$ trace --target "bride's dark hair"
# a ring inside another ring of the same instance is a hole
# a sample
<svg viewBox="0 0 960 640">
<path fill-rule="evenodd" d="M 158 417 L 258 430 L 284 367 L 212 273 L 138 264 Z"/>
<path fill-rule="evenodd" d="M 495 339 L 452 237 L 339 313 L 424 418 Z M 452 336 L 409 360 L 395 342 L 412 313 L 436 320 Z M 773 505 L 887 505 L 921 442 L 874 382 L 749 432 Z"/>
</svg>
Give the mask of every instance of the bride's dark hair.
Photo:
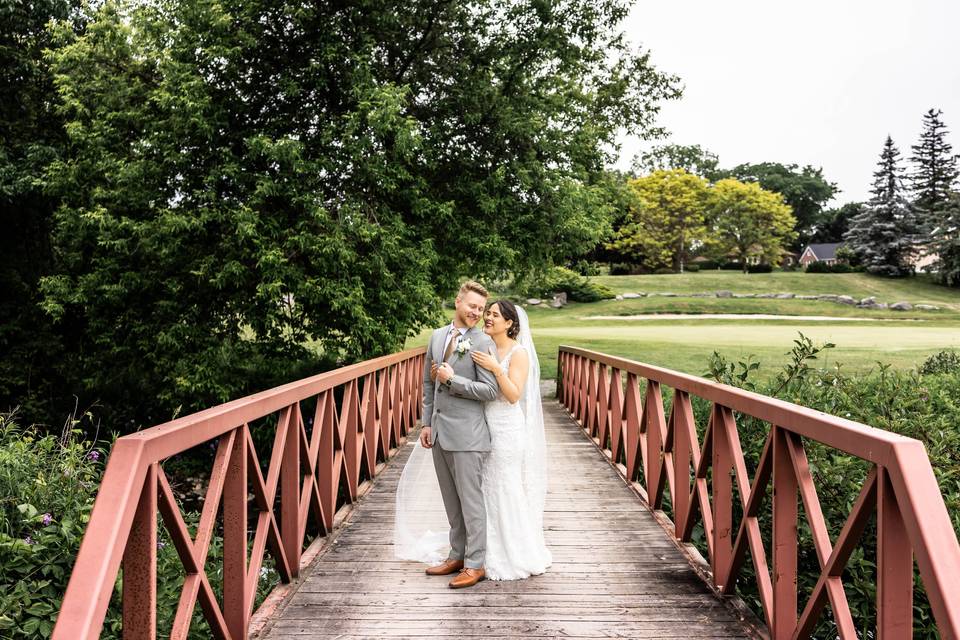
<svg viewBox="0 0 960 640">
<path fill-rule="evenodd" d="M 506 320 L 512 321 L 512 325 L 507 330 L 507 336 L 512 339 L 516 339 L 520 331 L 520 324 L 519 315 L 516 307 L 513 302 L 505 299 L 501 299 L 493 303 L 498 306 L 501 316 Z"/>
</svg>

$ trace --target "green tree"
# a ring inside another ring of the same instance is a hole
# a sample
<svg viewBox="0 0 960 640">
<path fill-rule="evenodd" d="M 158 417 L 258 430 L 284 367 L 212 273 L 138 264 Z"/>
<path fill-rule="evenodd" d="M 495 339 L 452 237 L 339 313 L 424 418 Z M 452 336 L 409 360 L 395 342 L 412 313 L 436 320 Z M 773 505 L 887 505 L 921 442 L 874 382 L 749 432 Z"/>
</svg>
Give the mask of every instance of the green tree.
<svg viewBox="0 0 960 640">
<path fill-rule="evenodd" d="M 795 248 L 800 249 L 811 240 L 824 206 L 838 191 L 836 184 L 828 181 L 823 175 L 822 169 L 809 166 L 800 167 L 795 164 L 785 164 L 766 162 L 756 164 L 741 164 L 729 171 L 725 177 L 732 177 L 742 181 L 757 182 L 763 189 L 781 194 L 784 200 L 791 208 L 796 221 Z"/>
<path fill-rule="evenodd" d="M 794 230 L 796 222 L 789 206 L 785 204 L 781 195 L 764 189 L 754 182 L 743 183 L 730 177 L 719 181 L 710 189 L 707 204 L 707 224 L 709 245 L 714 253 L 724 256 L 731 256 L 742 262 L 745 273 L 749 258 L 755 257 L 763 262 L 774 265 L 779 264 L 783 248 L 797 236 Z"/>
<path fill-rule="evenodd" d="M 648 174 L 658 170 L 682 169 L 689 173 L 702 177 L 712 182 L 726 176 L 718 167 L 719 159 L 717 155 L 697 145 L 666 144 L 654 147 L 650 150 L 637 155 L 633 162 L 633 170 L 639 174 Z"/>
<path fill-rule="evenodd" d="M 0 264 L 0 412 L 19 405 L 21 418 L 28 423 L 48 420 L 53 407 L 70 392 L 64 383 L 63 354 L 72 340 L 69 331 L 57 331 L 39 306 L 38 281 L 54 268 L 50 232 L 56 201 L 45 189 L 44 167 L 60 154 L 66 140 L 63 123 L 55 108 L 56 102 L 51 73 L 43 57 L 43 51 L 53 46 L 46 24 L 53 19 L 63 20 L 66 29 L 77 27 L 71 7 L 77 3 L 66 0 L 42 0 L 37 2 L 6 2 L 0 9 L 0 179 L 0 254 L 3 258 Z"/>
<path fill-rule="evenodd" d="M 889 135 L 885 142 L 874 178 L 871 200 L 861 213 L 852 220 L 844 240 L 858 256 L 860 262 L 871 274 L 899 277 L 912 273 L 911 259 L 914 254 L 917 230 L 913 209 L 904 196 L 899 161 L 900 154 Z"/>
<path fill-rule="evenodd" d="M 704 224 L 705 206 L 708 184 L 704 178 L 688 173 L 684 169 L 657 170 L 649 176 L 630 180 L 628 184 L 634 195 L 634 201 L 623 225 L 609 244 L 608 248 L 651 269 L 670 267 L 682 273 L 692 246 L 703 241 L 706 230 Z"/>
<path fill-rule="evenodd" d="M 827 243 L 842 242 L 844 235 L 849 228 L 851 221 L 862 212 L 864 207 L 864 203 L 850 202 L 836 208 L 827 209 L 822 212 L 809 239 L 809 243 Z"/>
<path fill-rule="evenodd" d="M 938 210 L 947 200 L 958 176 L 957 157 L 952 151 L 952 147 L 946 138 L 948 131 L 942 119 L 942 111 L 931 109 L 923 117 L 923 129 L 917 143 L 911 147 L 913 153 L 910 158 L 913 166 L 908 178 L 909 189 L 913 198 L 913 205 L 921 219 L 921 226 L 929 231 L 939 225 Z"/>
<path fill-rule="evenodd" d="M 620 127 L 651 132 L 660 101 L 678 95 L 676 80 L 653 69 L 647 53 L 629 50 L 618 27 L 628 4 L 614 0 L 553 5 L 537 2 L 327 4 L 287 5 L 257 1 L 168 0 L 151 4 L 106 2 L 84 34 L 58 33 L 64 44 L 51 57 L 70 137 L 71 155 L 49 167 L 50 183 L 64 202 L 55 219 L 60 273 L 44 280 L 45 308 L 65 325 L 82 327 L 83 355 L 72 360 L 89 393 L 103 394 L 135 420 L 157 421 L 181 405 L 186 409 L 247 392 L 317 366 L 314 349 L 329 362 L 343 362 L 400 348 L 407 334 L 436 319 L 441 295 L 449 294 L 463 275 L 481 277 L 534 268 L 596 243 L 608 227 L 602 169 Z"/>
<path fill-rule="evenodd" d="M 929 249 L 936 257 L 934 268 L 938 280 L 948 286 L 960 286 L 960 192 L 950 192 L 945 202 L 941 203 L 938 208 L 940 223 L 933 231 L 931 235 L 933 239 Z"/>
</svg>

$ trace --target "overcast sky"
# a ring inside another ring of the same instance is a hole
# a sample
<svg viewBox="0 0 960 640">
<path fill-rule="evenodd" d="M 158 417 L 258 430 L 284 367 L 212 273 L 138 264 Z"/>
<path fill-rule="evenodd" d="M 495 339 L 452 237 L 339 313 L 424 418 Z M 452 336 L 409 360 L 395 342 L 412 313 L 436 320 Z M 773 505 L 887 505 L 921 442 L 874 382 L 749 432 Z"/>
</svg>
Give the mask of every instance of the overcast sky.
<svg viewBox="0 0 960 640">
<path fill-rule="evenodd" d="M 638 0 L 624 28 L 633 42 L 650 50 L 656 67 L 679 76 L 685 88 L 682 99 L 666 103 L 659 122 L 671 132 L 670 143 L 698 144 L 719 155 L 721 166 L 730 167 L 740 163 L 770 161 L 822 166 L 826 177 L 841 187 L 835 203 L 866 199 L 884 138 L 889 133 L 906 159 L 921 129 L 922 116 L 930 107 L 942 108 L 955 153 L 960 149 L 960 0 L 809 0 L 798 2 L 688 0 L 681 2 Z M 628 168 L 635 153 L 654 144 L 624 137 L 619 168 Z"/>
</svg>

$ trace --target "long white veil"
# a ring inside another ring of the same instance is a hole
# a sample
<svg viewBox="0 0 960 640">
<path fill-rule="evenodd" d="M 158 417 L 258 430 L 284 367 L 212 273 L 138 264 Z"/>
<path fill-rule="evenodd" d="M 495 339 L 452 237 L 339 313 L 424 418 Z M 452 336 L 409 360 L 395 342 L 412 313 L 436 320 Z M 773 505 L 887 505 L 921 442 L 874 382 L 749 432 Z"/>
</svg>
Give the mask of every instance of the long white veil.
<svg viewBox="0 0 960 640">
<path fill-rule="evenodd" d="M 432 452 L 424 448 L 418 440 L 407 444 L 413 449 L 405 465 L 397 488 L 394 535 L 394 555 L 399 559 L 435 564 L 446 558 L 449 547 L 449 528 L 432 459 Z M 526 494 L 535 530 L 542 535 L 544 510 L 547 487 L 547 463 L 545 434 L 540 385 L 540 369 L 527 314 L 522 308 L 517 307 L 520 323 L 520 330 L 517 340 L 528 352 L 529 370 L 520 402 L 525 422 L 527 440 L 522 461 L 523 490 Z"/>
</svg>

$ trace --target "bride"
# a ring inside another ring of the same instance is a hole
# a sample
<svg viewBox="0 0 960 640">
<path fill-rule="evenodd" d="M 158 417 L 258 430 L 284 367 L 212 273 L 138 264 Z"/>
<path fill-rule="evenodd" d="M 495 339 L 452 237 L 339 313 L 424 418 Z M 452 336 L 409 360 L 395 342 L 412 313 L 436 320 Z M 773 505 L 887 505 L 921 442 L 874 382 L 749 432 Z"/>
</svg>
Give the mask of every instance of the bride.
<svg viewBox="0 0 960 640">
<path fill-rule="evenodd" d="M 495 374 L 500 390 L 498 398 L 483 406 L 493 445 L 483 467 L 482 488 L 487 517 L 485 570 L 487 579 L 500 580 L 520 579 L 544 573 L 551 563 L 551 555 L 545 544 L 543 529 L 543 515 L 546 493 L 546 450 L 539 382 L 540 369 L 526 313 L 509 301 L 501 300 L 490 305 L 484 317 L 484 330 L 496 345 L 496 353 L 472 352 L 476 364 Z M 434 563 L 446 557 L 449 530 L 430 454 L 418 441 L 403 471 L 397 490 L 394 541 L 396 558 Z"/>
</svg>

